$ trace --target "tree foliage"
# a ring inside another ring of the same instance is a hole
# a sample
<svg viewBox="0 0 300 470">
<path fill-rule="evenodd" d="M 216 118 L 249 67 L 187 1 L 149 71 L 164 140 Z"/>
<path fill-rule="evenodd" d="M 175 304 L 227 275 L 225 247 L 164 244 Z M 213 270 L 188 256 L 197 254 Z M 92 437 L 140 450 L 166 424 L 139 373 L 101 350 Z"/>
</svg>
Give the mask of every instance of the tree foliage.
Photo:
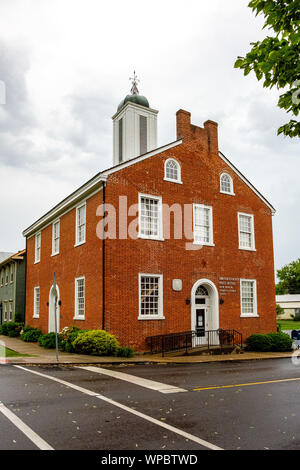
<svg viewBox="0 0 300 470">
<path fill-rule="evenodd" d="M 300 13 L 299 0 L 252 0 L 248 5 L 257 15 L 261 13 L 264 15 L 265 19 L 264 27 L 274 31 L 274 36 L 267 36 L 264 40 L 251 43 L 252 49 L 247 53 L 245 57 L 238 57 L 233 67 L 242 69 L 247 76 L 253 70 L 258 80 L 263 79 L 263 86 L 270 89 L 275 85 L 278 89 L 289 88 L 284 93 L 280 95 L 278 102 L 278 106 L 294 116 L 289 122 L 283 125 L 278 129 L 277 133 L 291 137 L 300 136 L 300 122 L 293 118 L 299 115 L 300 107 Z"/>
<path fill-rule="evenodd" d="M 277 270 L 277 275 L 280 280 L 276 286 L 276 295 L 289 294 L 300 294 L 300 258 L 295 261 L 288 264 L 281 269 Z"/>
</svg>

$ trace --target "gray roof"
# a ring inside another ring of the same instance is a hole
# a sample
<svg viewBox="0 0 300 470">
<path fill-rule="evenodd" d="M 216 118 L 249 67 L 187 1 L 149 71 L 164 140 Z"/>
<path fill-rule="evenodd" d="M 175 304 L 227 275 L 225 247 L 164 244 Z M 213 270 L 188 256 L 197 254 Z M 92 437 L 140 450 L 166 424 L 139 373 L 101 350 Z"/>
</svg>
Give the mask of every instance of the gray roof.
<svg viewBox="0 0 300 470">
<path fill-rule="evenodd" d="M 9 252 L 0 252 L 0 263 L 1 263 L 12 256 L 15 253 Z"/>
<path fill-rule="evenodd" d="M 276 295 L 276 301 L 279 302 L 300 302 L 300 294 L 288 294 L 284 295 Z"/>
</svg>

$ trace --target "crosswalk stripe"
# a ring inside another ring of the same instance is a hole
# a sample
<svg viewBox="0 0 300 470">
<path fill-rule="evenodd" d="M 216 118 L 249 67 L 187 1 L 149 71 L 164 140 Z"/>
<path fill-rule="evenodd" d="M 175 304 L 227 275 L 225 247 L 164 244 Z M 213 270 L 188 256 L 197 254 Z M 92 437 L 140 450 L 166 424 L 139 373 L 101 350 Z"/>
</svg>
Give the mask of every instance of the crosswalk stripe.
<svg viewBox="0 0 300 470">
<path fill-rule="evenodd" d="M 62 383 L 68 387 L 89 395 L 106 402 L 123 410 L 127 412 L 135 415 L 145 420 L 179 435 L 185 438 L 211 450 L 223 450 L 223 449 L 213 444 L 198 437 L 166 423 L 138 411 L 109 398 L 91 391 L 75 385 L 69 382 L 64 381 L 51 376 L 34 371 L 21 366 L 15 365 L 14 367 L 18 368 L 30 373 L 35 374 L 54 381 Z"/>
<path fill-rule="evenodd" d="M 1 402 L 0 403 L 0 412 L 14 424 L 19 430 L 25 434 L 27 438 L 31 440 L 40 450 L 55 450 L 44 440 L 34 431 L 28 426 L 18 417 Z"/>
<path fill-rule="evenodd" d="M 164 394 L 167 394 L 183 392 L 188 392 L 185 389 L 170 385 L 159 382 L 146 379 L 125 373 L 102 368 L 93 366 L 77 366 L 77 368 L 105 375 L 121 380 L 129 382 L 142 387 L 157 391 Z"/>
</svg>

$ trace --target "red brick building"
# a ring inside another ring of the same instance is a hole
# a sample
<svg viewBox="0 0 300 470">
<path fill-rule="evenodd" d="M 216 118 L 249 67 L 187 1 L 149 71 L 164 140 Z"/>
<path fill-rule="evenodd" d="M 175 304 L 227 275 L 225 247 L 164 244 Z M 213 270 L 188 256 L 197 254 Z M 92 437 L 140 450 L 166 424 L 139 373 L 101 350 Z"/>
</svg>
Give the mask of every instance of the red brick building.
<svg viewBox="0 0 300 470">
<path fill-rule="evenodd" d="M 74 325 L 84 328 L 104 329 L 114 334 L 123 346 L 128 345 L 137 350 L 146 350 L 145 338 L 154 335 L 194 330 L 202 326 L 205 330 L 234 329 L 242 333 L 244 339 L 254 332 L 276 331 L 276 320 L 272 225 L 273 207 L 218 149 L 218 124 L 212 121 L 206 121 L 203 128 L 190 124 L 190 113 L 182 110 L 177 111 L 177 141 L 156 149 L 156 111 L 150 108 L 148 101 L 133 88 L 132 93 L 123 100 L 114 116 L 114 167 L 99 173 L 24 231 L 27 241 L 26 322 L 47 332 L 54 330 L 54 312 L 53 275 L 55 271 L 58 290 L 57 316 L 59 327 Z M 101 215 L 101 206 L 105 202 L 107 211 L 105 220 Z"/>
</svg>

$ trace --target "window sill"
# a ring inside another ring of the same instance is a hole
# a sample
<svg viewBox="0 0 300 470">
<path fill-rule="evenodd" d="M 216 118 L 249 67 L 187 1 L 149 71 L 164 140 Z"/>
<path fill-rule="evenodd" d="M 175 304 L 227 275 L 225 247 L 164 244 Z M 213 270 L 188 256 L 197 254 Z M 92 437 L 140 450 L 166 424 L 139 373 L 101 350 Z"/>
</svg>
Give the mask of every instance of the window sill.
<svg viewBox="0 0 300 470">
<path fill-rule="evenodd" d="M 175 183 L 179 184 L 183 184 L 184 183 L 180 180 L 181 181 L 177 180 L 176 180 L 165 178 L 164 177 L 164 181 Z"/>
<path fill-rule="evenodd" d="M 228 195 L 235 196 L 235 193 L 231 193 L 223 191 L 220 191 L 221 195 L 222 194 Z"/>
<path fill-rule="evenodd" d="M 140 316 L 139 315 L 138 320 L 165 320 L 165 317 L 160 315 L 157 315 L 153 316 L 155 315 L 149 316 L 151 315 L 147 316 L 149 315 L 145 316 Z"/>
<path fill-rule="evenodd" d="M 75 316 L 74 315 L 73 320 L 83 320 L 81 321 L 85 320 L 85 316 L 81 317 L 77 316 Z"/>
<path fill-rule="evenodd" d="M 147 240 L 161 241 L 165 241 L 165 239 L 161 237 L 153 237 L 139 234 L 137 238 Z"/>
<path fill-rule="evenodd" d="M 259 315 L 257 314 L 242 314 L 241 313 L 240 318 L 259 318 Z"/>
<path fill-rule="evenodd" d="M 215 245 L 214 243 L 210 243 L 200 242 L 194 241 L 193 244 L 195 245 L 210 246 L 214 247 Z"/>
<path fill-rule="evenodd" d="M 249 251 L 256 252 L 256 250 L 257 249 L 253 248 L 239 247 L 239 250 L 245 251 Z"/>
<path fill-rule="evenodd" d="M 36 315 L 32 315 L 34 316 L 31 318 L 35 319 L 39 319 L 40 317 Z"/>
<path fill-rule="evenodd" d="M 74 247 L 80 246 L 86 243 L 86 240 L 83 241 L 75 243 Z"/>
<path fill-rule="evenodd" d="M 36 261 L 33 263 L 36 264 L 40 263 L 40 260 Z"/>
<path fill-rule="evenodd" d="M 52 257 L 59 255 L 59 252 L 55 252 L 57 253 L 52 253 L 51 256 Z"/>
</svg>

